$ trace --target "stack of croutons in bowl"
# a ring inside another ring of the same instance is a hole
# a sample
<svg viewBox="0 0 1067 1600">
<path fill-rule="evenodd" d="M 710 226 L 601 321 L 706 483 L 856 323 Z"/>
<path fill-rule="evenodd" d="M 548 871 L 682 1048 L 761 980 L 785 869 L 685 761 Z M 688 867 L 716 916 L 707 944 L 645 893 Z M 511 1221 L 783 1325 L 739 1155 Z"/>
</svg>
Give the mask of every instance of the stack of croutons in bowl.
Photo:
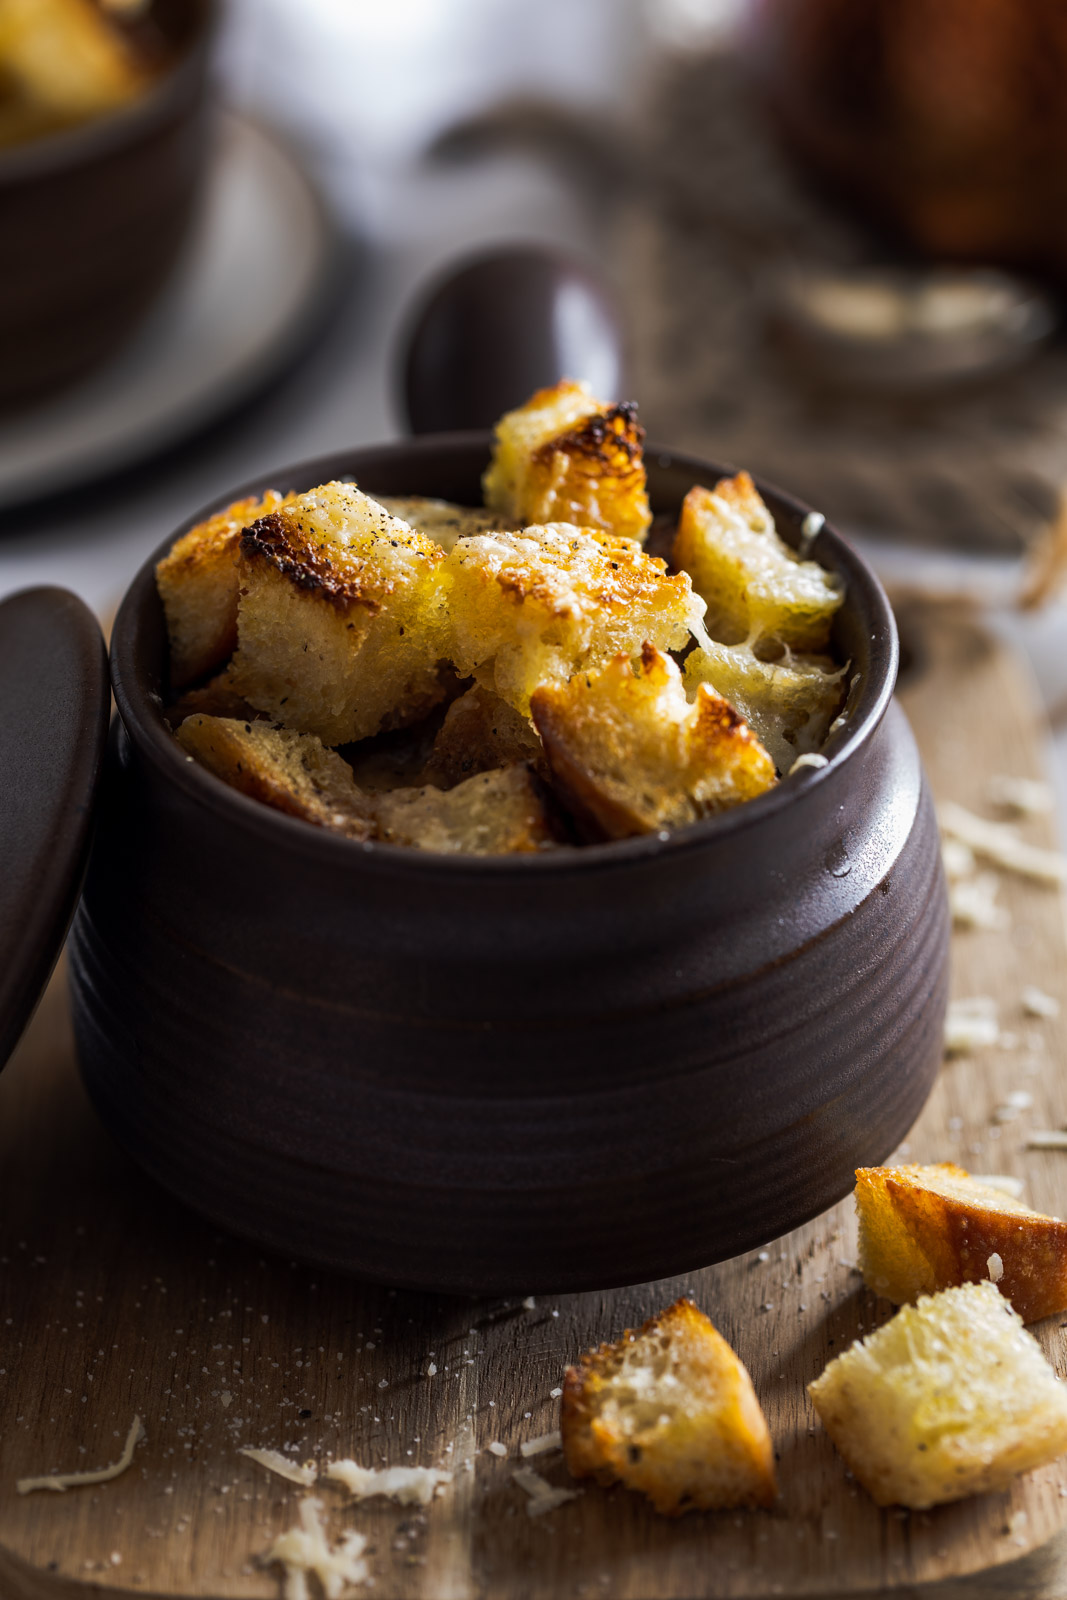
<svg viewBox="0 0 1067 1600">
<path fill-rule="evenodd" d="M 676 527 L 654 529 L 646 489 L 641 430 L 632 405 L 607 406 L 580 383 L 562 382 L 500 420 L 479 509 L 428 499 L 372 498 L 351 481 L 237 502 L 182 536 L 156 569 L 170 639 L 171 725 L 187 753 L 235 788 L 283 811 L 352 837 L 447 853 L 531 853 L 676 829 L 762 794 L 800 763 L 813 765 L 845 698 L 847 666 L 829 654 L 831 622 L 844 597 L 839 579 L 786 545 L 747 474 L 689 492 Z"/>
</svg>

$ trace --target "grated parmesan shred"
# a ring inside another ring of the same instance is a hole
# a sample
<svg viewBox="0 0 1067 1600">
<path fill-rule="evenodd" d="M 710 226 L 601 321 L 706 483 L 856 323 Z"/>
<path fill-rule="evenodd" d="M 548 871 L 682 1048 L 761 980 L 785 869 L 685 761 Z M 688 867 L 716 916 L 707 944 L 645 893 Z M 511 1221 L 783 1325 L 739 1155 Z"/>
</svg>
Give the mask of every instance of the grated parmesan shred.
<svg viewBox="0 0 1067 1600">
<path fill-rule="evenodd" d="M 1053 810 L 1054 802 L 1053 792 L 1048 784 L 1036 780 L 1005 775 L 995 775 L 989 779 L 986 791 L 988 799 L 994 804 L 1000 805 L 1021 815 L 1047 815 Z"/>
<path fill-rule="evenodd" d="M 120 1456 L 114 1464 L 102 1469 L 19 1479 L 16 1484 L 17 1492 L 22 1495 L 39 1490 L 65 1491 L 70 1488 L 103 1483 L 115 1479 L 131 1466 L 136 1445 L 146 1436 L 140 1418 L 135 1415 Z"/>
<path fill-rule="evenodd" d="M 370 1572 L 362 1556 L 367 1542 L 364 1534 L 349 1531 L 335 1546 L 329 1543 L 319 1515 L 323 1505 L 320 1500 L 308 1496 L 299 1506 L 299 1524 L 278 1537 L 264 1558 L 265 1564 L 278 1563 L 285 1571 L 284 1600 L 309 1600 L 307 1576 L 311 1572 L 317 1577 L 326 1600 L 340 1600 L 349 1587 L 370 1582 Z"/>
<path fill-rule="evenodd" d="M 1059 1000 L 1043 992 L 1035 986 L 1029 985 L 1023 988 L 1021 998 L 1024 1011 L 1028 1016 L 1046 1019 L 1053 1019 L 1059 1016 L 1061 1008 Z"/>
<path fill-rule="evenodd" d="M 339 1482 L 358 1500 L 381 1496 L 392 1499 L 401 1504 L 429 1505 L 439 1489 L 453 1480 L 453 1472 L 421 1467 L 392 1467 L 381 1469 L 364 1468 L 353 1460 L 343 1459 L 330 1464 L 321 1475 L 326 1479 Z"/>
<path fill-rule="evenodd" d="M 986 1264 L 989 1280 L 996 1285 L 1002 1280 L 1004 1271 L 1003 1260 L 999 1253 L 995 1252 L 989 1256 Z"/>
<path fill-rule="evenodd" d="M 307 1487 L 315 1483 L 317 1476 L 316 1467 L 311 1463 L 301 1465 L 275 1450 L 267 1448 L 242 1447 L 238 1452 L 279 1476 L 293 1483 Z"/>
<path fill-rule="evenodd" d="M 580 1492 L 552 1486 L 533 1469 L 524 1467 L 515 1470 L 512 1475 L 515 1482 L 524 1490 L 528 1497 L 526 1508 L 528 1515 L 532 1518 L 538 1517 L 577 1497 Z"/>
<path fill-rule="evenodd" d="M 562 1450 L 562 1439 L 560 1430 L 555 1430 L 543 1435 L 529 1439 L 520 1445 L 520 1453 L 525 1458 L 529 1458 L 552 1451 Z"/>
<path fill-rule="evenodd" d="M 1067 858 L 1059 853 L 1032 845 L 1021 839 L 1013 825 L 981 818 L 954 802 L 945 801 L 937 809 L 943 834 L 966 845 L 977 854 L 1006 869 L 1041 882 L 1056 884 L 1067 882 Z"/>
<path fill-rule="evenodd" d="M 1007 931 L 1011 925 L 1011 916 L 1006 908 L 996 904 L 1000 881 L 995 872 L 987 871 L 968 877 L 957 877 L 949 881 L 949 905 L 954 927 L 975 928 L 993 931 Z"/>
</svg>

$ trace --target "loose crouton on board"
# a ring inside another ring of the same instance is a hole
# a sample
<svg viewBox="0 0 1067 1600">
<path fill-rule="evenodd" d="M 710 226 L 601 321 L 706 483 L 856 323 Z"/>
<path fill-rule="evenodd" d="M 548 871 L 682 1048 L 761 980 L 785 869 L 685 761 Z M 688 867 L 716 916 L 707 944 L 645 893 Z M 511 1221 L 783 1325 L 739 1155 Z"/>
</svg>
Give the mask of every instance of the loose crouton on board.
<svg viewBox="0 0 1067 1600">
<path fill-rule="evenodd" d="M 703 685 L 692 703 L 687 701 L 678 667 L 671 658 L 646 644 L 635 669 L 628 655 L 618 655 L 598 672 L 578 675 L 564 686 L 539 688 L 532 697 L 532 712 L 557 788 L 592 836 L 617 838 L 680 827 L 759 795 L 775 783 L 774 762 L 727 702 Z"/>
<path fill-rule="evenodd" d="M 649 557 L 631 540 L 600 537 L 568 525 L 547 526 L 461 539 L 447 558 L 452 658 L 461 677 L 472 675 L 524 715 L 528 714 L 531 693 L 542 684 L 564 683 L 579 671 L 595 668 L 619 653 L 636 656 L 646 640 L 663 650 L 683 648 L 703 617 L 703 605 L 685 574 L 669 575 L 663 562 Z"/>
<path fill-rule="evenodd" d="M 728 701 L 743 718 L 768 751 L 780 773 L 786 774 L 800 754 L 819 752 L 844 701 L 846 667 L 837 668 L 829 657 L 790 653 L 775 661 L 762 661 L 746 643 L 733 646 L 711 643 L 705 647 L 697 646 L 686 656 L 684 673 L 687 692 L 693 694 L 702 682 Z"/>
<path fill-rule="evenodd" d="M 236 649 L 239 588 L 237 564 L 241 533 L 256 520 L 280 509 L 292 499 L 270 489 L 263 497 L 239 500 L 201 523 L 177 540 L 166 556 L 156 566 L 157 587 L 163 603 L 170 646 L 170 682 L 177 690 L 221 667 Z"/>
<path fill-rule="evenodd" d="M 705 1315 L 689 1299 L 681 1299 L 635 1332 L 627 1329 L 620 1340 L 583 1356 L 580 1365 L 567 1370 L 561 1407 L 561 1432 L 568 1468 L 575 1478 L 593 1477 L 605 1485 L 618 1482 L 647 1496 L 657 1511 L 674 1517 L 690 1510 L 709 1510 L 772 1505 L 777 1495 L 773 1449 L 768 1427 L 745 1367 Z"/>
<path fill-rule="evenodd" d="M 611 406 L 596 400 L 587 384 L 564 380 L 553 387 L 538 391 L 521 407 L 505 415 L 496 425 L 492 462 L 483 479 L 486 504 L 491 509 L 522 524 L 567 523 L 641 540 L 651 523 L 642 450 L 643 436 L 633 404 Z"/>
<path fill-rule="evenodd" d="M 380 840 L 440 854 L 528 854 L 549 849 L 556 843 L 540 787 L 527 766 L 517 765 L 498 771 L 480 772 L 446 791 L 433 786 L 394 789 L 372 797 Z"/>
<path fill-rule="evenodd" d="M 441 578 L 444 554 L 436 543 L 388 513 L 351 484 L 334 482 L 310 491 L 248 527 L 240 539 L 238 647 L 233 666 L 233 685 L 252 705 L 291 727 L 316 734 L 328 745 L 342 744 L 416 721 L 444 697 L 445 689 L 439 668 L 448 648 L 447 615 Z"/>
<path fill-rule="evenodd" d="M 858 1169 L 855 1196 L 860 1227 L 860 1265 L 869 1288 L 898 1304 L 954 1285 L 987 1279 L 991 1276 L 1025 1323 L 1067 1310 L 1067 1222 L 1035 1212 L 1021 1202 L 976 1179 L 954 1163 L 932 1164 Z"/>
<path fill-rule="evenodd" d="M 747 472 L 719 482 L 714 491 L 695 486 L 684 500 L 673 550 L 673 564 L 690 575 L 694 587 L 707 603 L 706 627 L 713 638 L 727 645 L 773 638 L 789 649 L 817 653 L 827 649 L 832 618 L 844 599 L 840 581 L 815 561 L 801 559 L 779 537 L 772 517 Z"/>
<path fill-rule="evenodd" d="M 889 1322 L 832 1361 L 807 1390 L 819 1416 L 845 1463 L 878 1504 L 922 1509 L 1008 1486 L 1016 1475 L 1048 1463 L 1067 1450 L 1067 1391 L 1014 1311 L 989 1281 L 947 1289 L 900 1310 Z"/>
<path fill-rule="evenodd" d="M 177 730 L 176 738 L 184 750 L 231 787 L 286 814 L 364 841 L 373 835 L 373 819 L 366 799 L 354 782 L 350 768 L 338 754 L 325 748 L 315 735 L 303 735 L 264 721 L 244 722 L 234 719 L 195 715 L 186 719 Z"/>
</svg>

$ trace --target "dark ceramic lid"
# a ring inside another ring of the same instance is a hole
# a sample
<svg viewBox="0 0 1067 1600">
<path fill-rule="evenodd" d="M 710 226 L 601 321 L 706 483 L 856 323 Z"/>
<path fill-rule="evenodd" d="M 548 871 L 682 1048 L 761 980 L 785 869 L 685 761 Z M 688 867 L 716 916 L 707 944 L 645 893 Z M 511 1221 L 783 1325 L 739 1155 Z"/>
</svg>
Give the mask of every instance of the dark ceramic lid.
<svg viewBox="0 0 1067 1600">
<path fill-rule="evenodd" d="M 98 623 L 84 604 L 68 591 L 50 587 L 23 591 L 0 604 L 0 1069 L 6 1063 L 33 1012 L 58 958 L 79 895 L 89 847 L 92 810 L 107 735 L 110 695 L 106 654 Z"/>
</svg>

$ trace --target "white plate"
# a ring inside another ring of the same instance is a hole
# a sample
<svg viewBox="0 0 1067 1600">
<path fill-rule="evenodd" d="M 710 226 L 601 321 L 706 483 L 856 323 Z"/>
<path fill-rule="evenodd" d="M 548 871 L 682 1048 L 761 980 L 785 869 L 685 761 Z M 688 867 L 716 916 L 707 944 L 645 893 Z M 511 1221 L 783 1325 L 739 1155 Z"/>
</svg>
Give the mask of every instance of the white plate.
<svg viewBox="0 0 1067 1600">
<path fill-rule="evenodd" d="M 0 507 L 8 507 L 79 485 L 130 465 L 202 427 L 256 391 L 307 336 L 328 281 L 332 234 L 317 195 L 293 157 L 263 127 L 227 113 L 220 119 L 218 151 L 199 224 L 176 276 L 133 342 L 105 367 L 58 398 L 0 425 Z"/>
</svg>

